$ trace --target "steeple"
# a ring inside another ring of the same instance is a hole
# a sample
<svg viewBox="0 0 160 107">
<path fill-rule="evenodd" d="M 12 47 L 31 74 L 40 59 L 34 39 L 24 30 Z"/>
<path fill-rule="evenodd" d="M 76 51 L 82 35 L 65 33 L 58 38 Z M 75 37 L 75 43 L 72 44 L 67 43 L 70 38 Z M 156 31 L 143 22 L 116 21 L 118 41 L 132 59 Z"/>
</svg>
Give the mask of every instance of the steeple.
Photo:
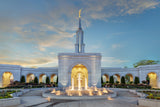
<svg viewBox="0 0 160 107">
<path fill-rule="evenodd" d="M 85 45 L 83 42 L 83 31 L 81 25 L 81 8 L 79 11 L 79 27 L 77 31 L 76 32 L 76 38 L 75 51 L 77 53 L 84 53 L 84 49 Z"/>
</svg>

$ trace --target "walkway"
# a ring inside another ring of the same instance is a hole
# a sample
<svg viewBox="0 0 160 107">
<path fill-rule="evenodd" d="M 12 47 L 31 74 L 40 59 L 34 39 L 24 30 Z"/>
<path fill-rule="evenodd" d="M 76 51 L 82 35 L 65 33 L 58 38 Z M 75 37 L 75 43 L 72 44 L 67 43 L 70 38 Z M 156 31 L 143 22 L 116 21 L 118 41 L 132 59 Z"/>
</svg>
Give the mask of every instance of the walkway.
<svg viewBox="0 0 160 107">
<path fill-rule="evenodd" d="M 135 95 L 130 93 L 126 90 L 120 89 L 114 89 L 118 94 L 118 96 L 112 100 L 99 100 L 83 101 L 59 101 L 57 100 L 53 102 L 49 102 L 47 98 L 44 98 L 40 95 L 42 94 L 42 90 L 40 89 L 36 89 L 38 90 L 31 90 L 31 91 L 27 93 L 22 96 L 21 97 L 21 105 L 17 106 L 20 107 L 99 107 L 103 106 L 112 107 L 139 107 L 141 106 L 137 106 L 137 100 L 139 97 Z M 15 107 L 17 107 L 16 105 Z"/>
</svg>

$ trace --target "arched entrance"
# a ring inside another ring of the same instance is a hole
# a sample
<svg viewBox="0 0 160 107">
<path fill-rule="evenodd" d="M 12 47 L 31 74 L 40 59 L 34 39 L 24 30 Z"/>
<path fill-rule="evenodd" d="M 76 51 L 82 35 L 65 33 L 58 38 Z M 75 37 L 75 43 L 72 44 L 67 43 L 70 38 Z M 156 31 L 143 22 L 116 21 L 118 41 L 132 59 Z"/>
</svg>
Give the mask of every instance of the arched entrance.
<svg viewBox="0 0 160 107">
<path fill-rule="evenodd" d="M 126 83 L 128 84 L 132 81 L 133 83 L 133 78 L 132 74 L 126 74 L 125 77 Z"/>
<path fill-rule="evenodd" d="M 104 74 L 102 78 L 103 78 L 103 82 L 109 81 L 109 76 L 106 74 Z"/>
<path fill-rule="evenodd" d="M 10 72 L 4 72 L 2 77 L 3 85 L 1 86 L 5 87 L 14 82 L 14 78 L 12 73 Z"/>
<path fill-rule="evenodd" d="M 149 79 L 149 85 L 151 85 L 153 87 L 157 87 L 157 74 L 153 72 L 149 72 L 151 73 L 148 73 Z"/>
<path fill-rule="evenodd" d="M 115 74 L 113 75 L 114 79 L 114 83 L 116 83 L 117 80 L 120 84 L 121 81 L 120 80 L 120 75 L 119 74 Z"/>
<path fill-rule="evenodd" d="M 72 69 L 71 74 L 71 86 L 73 82 L 74 86 L 74 87 L 78 87 L 78 78 L 79 78 L 81 83 L 81 87 L 85 87 L 85 79 L 87 82 L 87 87 L 88 85 L 88 72 L 87 68 L 83 65 L 81 64 L 77 64 L 79 65 L 75 65 Z"/>
<path fill-rule="evenodd" d="M 39 79 L 39 83 L 46 83 L 46 77 L 48 77 L 44 74 L 40 74 Z"/>
<path fill-rule="evenodd" d="M 54 83 L 57 82 L 57 75 L 56 74 L 52 74 L 50 78 L 50 82 Z"/>
<path fill-rule="evenodd" d="M 34 82 L 34 78 L 35 78 L 34 74 L 30 73 L 29 75 L 28 73 L 26 80 L 27 78 L 26 82 L 29 83 Z"/>
</svg>

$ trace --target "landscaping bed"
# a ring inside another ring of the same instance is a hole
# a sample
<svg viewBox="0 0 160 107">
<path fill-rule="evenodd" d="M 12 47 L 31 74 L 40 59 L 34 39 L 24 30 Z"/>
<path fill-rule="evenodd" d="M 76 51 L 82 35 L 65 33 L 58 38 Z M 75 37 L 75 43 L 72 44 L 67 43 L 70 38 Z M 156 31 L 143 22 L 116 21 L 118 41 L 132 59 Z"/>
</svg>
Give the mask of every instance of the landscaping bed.
<svg viewBox="0 0 160 107">
<path fill-rule="evenodd" d="M 14 92 L 19 92 L 19 89 L 18 91 L 14 90 L 6 90 L 8 91 L 2 90 L 0 93 L 0 99 L 11 98 L 13 98 L 11 94 L 16 93 Z"/>
<path fill-rule="evenodd" d="M 160 91 L 144 91 L 142 92 L 148 95 L 146 98 L 149 99 L 155 99 L 160 100 Z"/>
</svg>

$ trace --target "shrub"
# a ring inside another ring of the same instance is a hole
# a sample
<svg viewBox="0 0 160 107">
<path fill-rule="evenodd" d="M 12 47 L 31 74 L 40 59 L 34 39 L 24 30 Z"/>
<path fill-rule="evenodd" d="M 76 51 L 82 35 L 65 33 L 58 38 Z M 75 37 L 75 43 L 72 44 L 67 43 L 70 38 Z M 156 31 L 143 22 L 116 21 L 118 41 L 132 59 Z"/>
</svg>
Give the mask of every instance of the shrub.
<svg viewBox="0 0 160 107">
<path fill-rule="evenodd" d="M 48 76 L 47 75 L 46 82 L 48 84 L 50 84 L 50 80 Z"/>
<path fill-rule="evenodd" d="M 38 84 L 38 78 L 36 76 L 34 79 L 34 83 Z"/>
<path fill-rule="evenodd" d="M 110 81 L 109 81 L 112 85 L 114 82 L 114 77 L 112 76 L 110 76 Z"/>
<path fill-rule="evenodd" d="M 106 81 L 106 83 L 109 83 L 109 81 Z"/>
<path fill-rule="evenodd" d="M 56 87 L 58 87 L 58 77 L 57 75 Z"/>
<path fill-rule="evenodd" d="M 135 77 L 135 79 L 134 84 L 138 84 L 139 82 L 139 77 Z"/>
<path fill-rule="evenodd" d="M 20 82 L 23 83 L 25 83 L 25 76 L 23 76 L 25 75 L 21 76 Z"/>
<path fill-rule="evenodd" d="M 130 84 L 133 84 L 133 81 L 130 81 Z"/>
<path fill-rule="evenodd" d="M 125 84 L 125 78 L 126 77 L 122 76 L 121 81 L 121 83 Z"/>
<path fill-rule="evenodd" d="M 103 88 L 103 77 L 101 77 L 101 84 Z"/>
<path fill-rule="evenodd" d="M 145 84 L 148 82 L 144 80 L 143 79 L 142 83 Z"/>
<path fill-rule="evenodd" d="M 117 84 L 119 84 L 119 81 L 116 81 Z"/>
</svg>

